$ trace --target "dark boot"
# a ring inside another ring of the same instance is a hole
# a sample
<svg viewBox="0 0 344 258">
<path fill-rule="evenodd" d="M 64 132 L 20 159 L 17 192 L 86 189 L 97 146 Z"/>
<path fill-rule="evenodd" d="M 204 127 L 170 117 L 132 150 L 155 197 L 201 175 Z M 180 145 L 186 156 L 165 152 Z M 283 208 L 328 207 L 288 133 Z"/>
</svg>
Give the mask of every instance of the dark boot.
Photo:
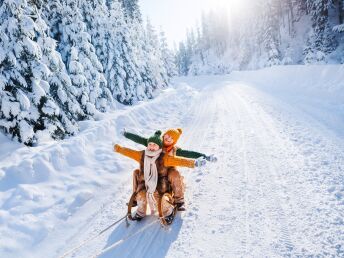
<svg viewBox="0 0 344 258">
<path fill-rule="evenodd" d="M 164 218 L 168 226 L 169 225 L 173 222 L 174 217 L 174 213 L 173 212 L 168 216 L 167 216 Z"/>
<path fill-rule="evenodd" d="M 132 220 L 140 221 L 144 218 L 143 217 L 136 213 L 133 217 Z"/>
<path fill-rule="evenodd" d="M 180 203 L 176 203 L 177 210 L 180 211 L 185 211 L 186 210 L 185 205 L 185 203 L 183 202 L 178 202 Z"/>
</svg>

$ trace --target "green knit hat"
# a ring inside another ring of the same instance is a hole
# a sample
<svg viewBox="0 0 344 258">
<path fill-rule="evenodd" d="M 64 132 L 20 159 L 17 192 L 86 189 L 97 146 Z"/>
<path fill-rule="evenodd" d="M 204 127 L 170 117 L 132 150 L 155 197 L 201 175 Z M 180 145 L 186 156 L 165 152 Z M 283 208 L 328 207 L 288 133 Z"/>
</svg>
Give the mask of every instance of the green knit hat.
<svg viewBox="0 0 344 258">
<path fill-rule="evenodd" d="M 152 142 L 158 145 L 159 145 L 160 148 L 162 148 L 162 141 L 161 136 L 162 132 L 159 130 L 157 131 L 156 131 L 154 135 L 148 138 L 147 143 L 148 144 L 150 142 Z"/>
</svg>

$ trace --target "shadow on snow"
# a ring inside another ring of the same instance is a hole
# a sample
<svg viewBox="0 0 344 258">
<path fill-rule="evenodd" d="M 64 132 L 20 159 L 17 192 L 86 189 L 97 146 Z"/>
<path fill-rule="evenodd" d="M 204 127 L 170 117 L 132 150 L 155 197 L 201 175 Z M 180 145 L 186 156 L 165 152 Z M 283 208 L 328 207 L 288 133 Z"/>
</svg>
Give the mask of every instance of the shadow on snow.
<svg viewBox="0 0 344 258">
<path fill-rule="evenodd" d="M 171 245 L 177 238 L 183 222 L 179 214 L 178 213 L 171 227 L 164 229 L 158 221 L 151 226 L 136 235 L 131 237 L 124 242 L 113 249 L 100 256 L 102 258 L 108 258 L 119 257 L 123 258 L 127 257 L 134 258 L 160 258 L 165 257 Z M 146 218 L 139 222 L 134 221 L 130 222 L 130 226 L 126 228 L 126 222 L 121 223 L 112 233 L 109 237 L 106 245 L 104 249 L 134 233 L 157 219 L 157 217 L 147 216 Z"/>
</svg>

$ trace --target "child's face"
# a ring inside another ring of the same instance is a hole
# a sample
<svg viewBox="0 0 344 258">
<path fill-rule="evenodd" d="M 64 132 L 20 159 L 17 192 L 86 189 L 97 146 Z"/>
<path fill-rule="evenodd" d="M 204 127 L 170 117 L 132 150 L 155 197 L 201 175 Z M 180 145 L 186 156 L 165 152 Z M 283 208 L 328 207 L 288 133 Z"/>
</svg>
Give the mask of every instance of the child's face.
<svg viewBox="0 0 344 258">
<path fill-rule="evenodd" d="M 150 142 L 149 141 L 147 148 L 149 151 L 158 151 L 160 147 L 156 143 Z"/>
<path fill-rule="evenodd" d="M 164 144 L 165 146 L 169 146 L 173 144 L 174 142 L 173 138 L 168 134 L 165 134 L 163 138 Z"/>
</svg>

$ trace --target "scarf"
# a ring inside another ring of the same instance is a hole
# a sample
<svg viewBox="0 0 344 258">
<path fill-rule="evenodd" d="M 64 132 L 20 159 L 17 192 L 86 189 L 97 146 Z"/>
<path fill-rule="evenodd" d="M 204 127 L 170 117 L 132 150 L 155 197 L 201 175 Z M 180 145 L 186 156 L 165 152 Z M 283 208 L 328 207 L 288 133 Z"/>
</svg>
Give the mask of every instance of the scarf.
<svg viewBox="0 0 344 258">
<path fill-rule="evenodd" d="M 166 151 L 167 154 L 170 155 L 170 151 L 173 150 L 175 145 L 173 143 L 172 145 L 165 147 Z M 174 153 L 171 155 L 174 156 Z"/>
<path fill-rule="evenodd" d="M 158 180 L 158 172 L 157 167 L 155 162 L 159 157 L 162 151 L 162 149 L 157 150 L 159 151 L 153 151 L 145 150 L 144 155 L 144 174 L 145 184 L 147 192 L 147 200 L 151 209 L 152 212 L 156 209 L 157 205 L 156 201 L 154 197 L 154 193 L 156 189 Z"/>
</svg>

